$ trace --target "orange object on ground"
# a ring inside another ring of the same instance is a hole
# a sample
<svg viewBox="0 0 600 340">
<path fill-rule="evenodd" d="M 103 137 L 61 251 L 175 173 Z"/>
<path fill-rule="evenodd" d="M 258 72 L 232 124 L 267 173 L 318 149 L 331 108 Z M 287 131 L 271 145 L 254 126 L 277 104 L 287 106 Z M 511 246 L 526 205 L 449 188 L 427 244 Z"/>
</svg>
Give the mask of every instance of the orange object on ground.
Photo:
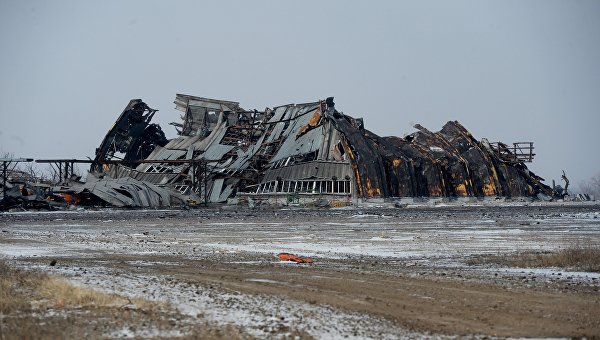
<svg viewBox="0 0 600 340">
<path fill-rule="evenodd" d="M 54 195 L 62 197 L 66 203 L 71 204 L 77 204 L 81 201 L 80 200 L 79 196 L 75 194 L 63 193 L 57 193 Z"/>
<path fill-rule="evenodd" d="M 287 253 L 280 253 L 277 255 L 280 261 L 289 261 L 299 263 L 313 263 L 313 262 L 312 258 L 305 257 L 301 257 L 293 254 Z"/>
</svg>

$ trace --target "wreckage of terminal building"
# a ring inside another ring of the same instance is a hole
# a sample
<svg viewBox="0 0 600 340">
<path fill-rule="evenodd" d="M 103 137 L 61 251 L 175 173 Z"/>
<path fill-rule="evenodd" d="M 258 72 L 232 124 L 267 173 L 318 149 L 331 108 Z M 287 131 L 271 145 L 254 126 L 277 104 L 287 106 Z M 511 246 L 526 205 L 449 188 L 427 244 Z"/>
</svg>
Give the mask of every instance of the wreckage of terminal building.
<svg viewBox="0 0 600 340">
<path fill-rule="evenodd" d="M 350 117 L 336 110 L 333 98 L 308 103 L 283 105 L 262 111 L 241 109 L 239 103 L 178 94 L 175 100 L 176 108 L 182 112 L 180 123 L 172 123 L 177 129 L 178 137 L 168 141 L 158 125 L 149 123 L 155 111 L 140 100 L 131 100 L 98 149 L 91 169 L 95 176 L 88 176 L 85 190 L 115 205 L 156 206 L 173 204 L 173 200 L 195 197 L 201 202 L 225 202 L 230 198 L 271 199 L 283 198 L 282 202 L 331 199 L 350 202 L 374 198 L 435 197 L 476 197 L 497 196 L 510 197 L 544 195 L 553 196 L 552 189 L 542 183 L 542 179 L 528 170 L 518 150 L 501 143 L 490 144 L 486 139 L 478 141 L 457 121 L 448 122 L 439 132 L 432 132 L 419 125 L 415 126 L 418 131 L 404 137 L 381 137 L 365 129 L 362 119 Z M 111 162 L 120 153 L 121 162 Z"/>
</svg>

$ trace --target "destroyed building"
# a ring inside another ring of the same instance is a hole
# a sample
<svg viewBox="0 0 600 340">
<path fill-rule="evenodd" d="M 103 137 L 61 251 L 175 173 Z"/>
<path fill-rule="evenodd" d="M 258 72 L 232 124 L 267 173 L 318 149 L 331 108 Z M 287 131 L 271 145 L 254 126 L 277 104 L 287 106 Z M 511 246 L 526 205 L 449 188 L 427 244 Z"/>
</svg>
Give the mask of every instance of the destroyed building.
<svg viewBox="0 0 600 340">
<path fill-rule="evenodd" d="M 501 143 L 490 143 L 485 139 L 477 140 L 457 121 L 448 122 L 439 132 L 432 132 L 419 125 L 415 126 L 417 131 L 405 137 L 381 137 L 364 128 L 364 120 L 346 115 L 336 109 L 333 98 L 308 103 L 283 105 L 261 111 L 244 109 L 236 102 L 176 94 L 175 107 L 181 112 L 181 122 L 170 123 L 176 127 L 179 136 L 167 142 L 159 126 L 149 123 L 155 111 L 140 100 L 131 101 L 97 150 L 91 169 L 99 179 L 128 179 L 129 186 L 138 187 L 142 193 L 141 183 L 150 184 L 155 192 L 167 187 L 179 201 L 191 195 L 207 202 L 225 202 L 232 197 L 257 199 L 280 198 L 284 200 L 331 199 L 350 202 L 374 198 L 433 197 L 479 197 L 494 196 L 511 197 L 545 195 L 552 196 L 554 190 L 542 183 L 543 179 L 528 170 L 523 161 L 533 158 L 532 147 L 524 159 L 517 149 Z M 131 199 L 132 194 L 114 182 L 105 184 L 95 179 L 96 187 L 106 186 L 101 195 L 114 195 L 114 201 Z M 168 205 L 170 201 L 160 191 L 160 205 Z M 128 197 L 118 199 L 119 193 Z M 121 161 L 114 161 L 118 154 Z"/>
</svg>

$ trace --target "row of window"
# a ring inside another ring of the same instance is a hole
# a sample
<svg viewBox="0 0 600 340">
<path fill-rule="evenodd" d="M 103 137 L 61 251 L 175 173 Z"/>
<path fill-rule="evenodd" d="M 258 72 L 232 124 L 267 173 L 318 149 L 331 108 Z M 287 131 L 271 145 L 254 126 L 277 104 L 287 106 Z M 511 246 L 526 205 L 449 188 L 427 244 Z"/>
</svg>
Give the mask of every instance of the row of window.
<svg viewBox="0 0 600 340">
<path fill-rule="evenodd" d="M 159 165 L 152 165 L 144 172 L 149 173 L 169 173 L 173 172 L 172 168 Z"/>
<path fill-rule="evenodd" d="M 338 193 L 343 194 L 351 194 L 351 184 L 349 180 L 341 180 L 337 181 L 329 180 L 301 180 L 299 181 L 272 181 L 260 184 L 255 192 L 256 193 L 292 193 L 296 192 L 303 193 L 315 193 L 334 194 Z"/>
<path fill-rule="evenodd" d="M 306 163 L 317 159 L 319 150 L 314 151 L 300 155 L 290 156 L 286 158 L 281 159 L 275 162 L 272 168 L 274 169 L 277 168 L 289 166 L 296 164 Z"/>
</svg>

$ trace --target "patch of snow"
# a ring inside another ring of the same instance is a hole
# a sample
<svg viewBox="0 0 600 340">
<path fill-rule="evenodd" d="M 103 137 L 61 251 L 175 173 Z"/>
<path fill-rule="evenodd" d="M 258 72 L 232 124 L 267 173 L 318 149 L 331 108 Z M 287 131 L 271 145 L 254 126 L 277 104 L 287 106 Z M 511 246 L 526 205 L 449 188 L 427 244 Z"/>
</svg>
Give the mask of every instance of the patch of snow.
<svg viewBox="0 0 600 340">
<path fill-rule="evenodd" d="M 501 271 L 506 273 L 519 274 L 534 274 L 543 275 L 548 277 L 553 276 L 560 276 L 564 278 L 568 278 L 569 277 L 579 279 L 600 279 L 600 273 L 592 272 L 580 272 L 566 271 L 561 269 L 553 268 L 499 268 L 494 271 Z"/>
<path fill-rule="evenodd" d="M 343 311 L 327 305 L 311 304 L 269 295 L 256 295 L 244 294 L 234 291 L 221 291 L 189 283 L 180 283 L 165 277 L 150 277 L 123 272 L 116 273 L 99 267 L 86 267 L 87 274 L 83 276 L 74 276 L 75 270 L 61 267 L 62 274 L 70 274 L 70 280 L 78 284 L 129 297 L 136 297 L 169 303 L 181 313 L 195 318 L 200 317 L 205 320 L 223 326 L 231 324 L 241 327 L 252 336 L 260 338 L 270 338 L 277 334 L 280 329 L 295 329 L 307 333 L 316 338 L 339 339 L 357 339 L 372 338 L 385 339 L 410 338 L 425 338 L 432 335 L 413 332 L 398 327 L 385 319 L 353 312 Z M 124 328 L 113 333 L 108 337 L 149 337 L 156 335 L 152 333 L 140 333 Z M 276 281 L 257 279 L 250 279 L 257 282 L 274 283 L 281 284 Z M 175 334 L 161 334 L 155 336 L 178 336 Z M 436 334 L 436 338 L 446 338 Z M 141 293 L 142 288 L 146 293 Z"/>
<path fill-rule="evenodd" d="M 355 219 L 372 218 L 377 218 L 381 217 L 379 215 L 369 214 L 356 214 L 351 216 L 350 217 L 350 218 Z"/>
<path fill-rule="evenodd" d="M 43 247 L 32 246 L 28 245 L 14 244 L 3 244 L 0 250 L 0 254 L 10 257 L 25 257 L 46 256 L 55 254 L 52 249 L 47 246 Z"/>
<path fill-rule="evenodd" d="M 152 338 L 177 338 L 185 336 L 186 334 L 177 329 L 171 330 L 161 330 L 154 327 L 137 329 L 133 330 L 127 327 L 125 327 L 119 330 L 116 330 L 105 335 L 106 338 L 141 338 L 145 339 Z"/>
<path fill-rule="evenodd" d="M 246 281 L 255 282 L 265 283 L 282 284 L 286 284 L 283 282 L 267 279 L 253 278 L 255 279 L 246 279 Z"/>
</svg>

